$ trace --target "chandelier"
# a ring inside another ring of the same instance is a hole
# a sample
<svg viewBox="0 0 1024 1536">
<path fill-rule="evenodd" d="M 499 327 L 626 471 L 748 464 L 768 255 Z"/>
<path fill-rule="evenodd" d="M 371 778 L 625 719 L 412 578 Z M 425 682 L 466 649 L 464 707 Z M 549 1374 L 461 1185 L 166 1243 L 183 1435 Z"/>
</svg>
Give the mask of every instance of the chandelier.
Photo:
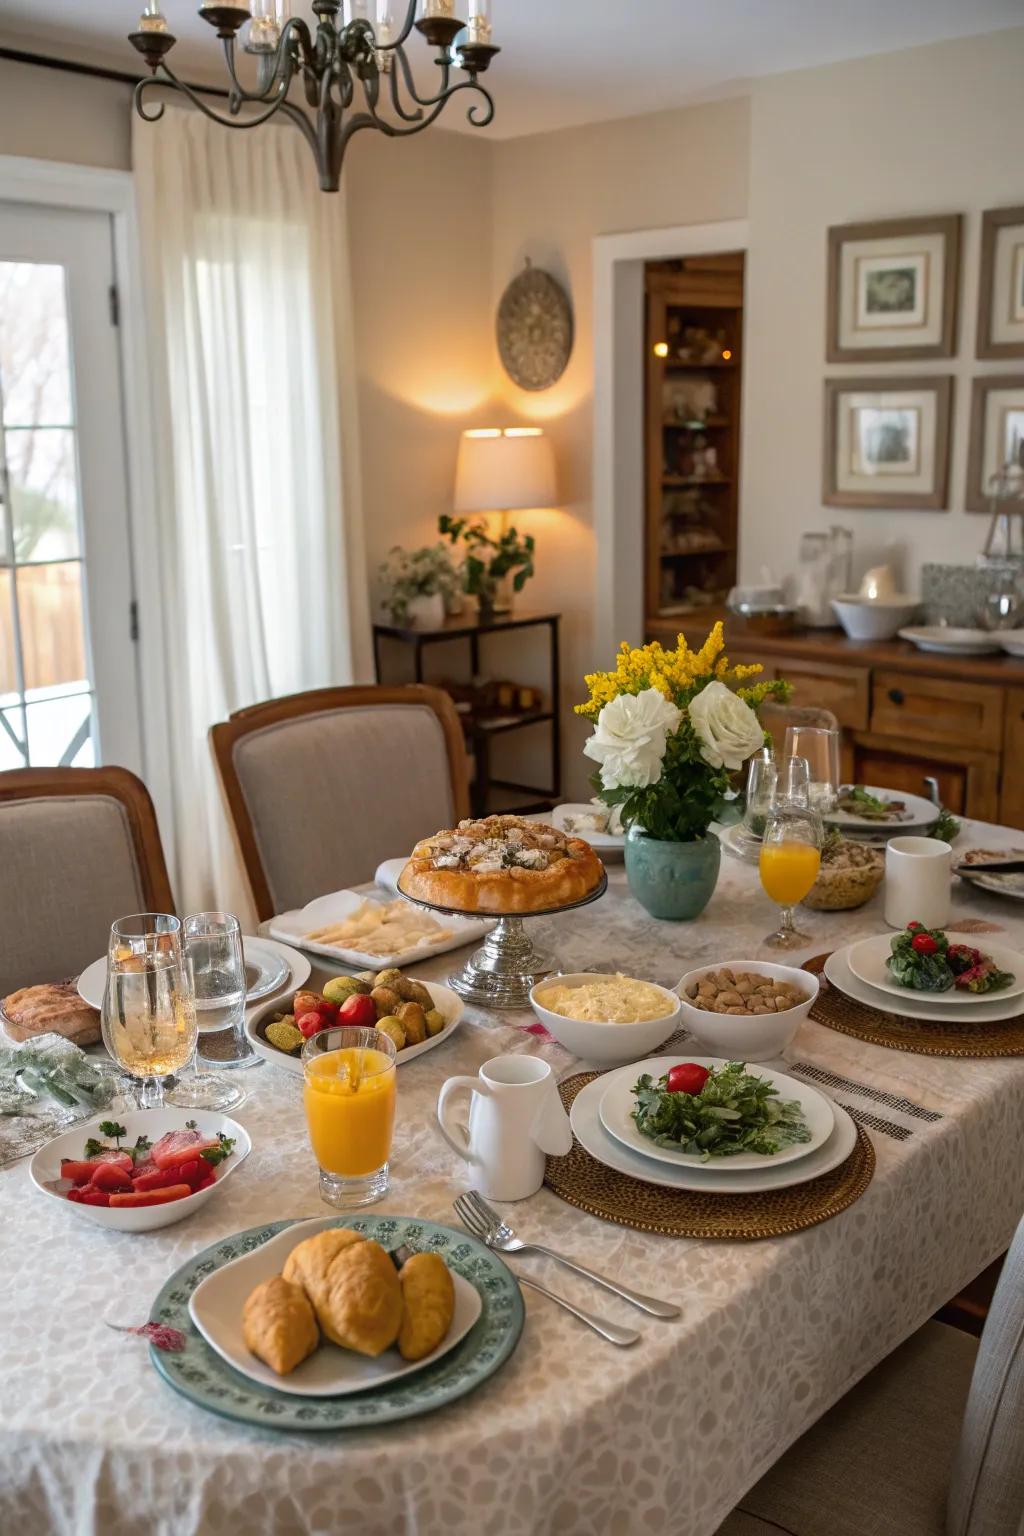
<svg viewBox="0 0 1024 1536">
<path fill-rule="evenodd" d="M 303 19 L 290 16 L 291 0 L 258 0 L 234 5 L 203 3 L 198 11 L 221 39 L 229 80 L 227 117 L 206 105 L 194 87 L 176 77 L 166 59 L 176 41 L 160 8 L 161 0 L 147 0 L 138 28 L 128 38 L 153 71 L 135 86 L 134 101 L 140 116 L 152 123 L 163 115 L 164 105 L 146 100 L 149 89 L 166 85 L 181 92 L 210 119 L 230 128 L 254 128 L 281 112 L 303 132 L 315 156 L 322 191 L 337 191 L 347 142 L 360 130 L 374 128 L 393 138 L 421 132 L 437 120 L 449 100 L 464 90 L 478 95 L 466 115 L 472 127 L 485 127 L 494 117 L 494 101 L 478 79 L 499 49 L 491 42 L 490 0 L 468 0 L 466 20 L 456 15 L 457 0 L 409 0 L 404 21 L 398 19 L 406 0 L 343 0 L 312 0 L 317 20 L 315 33 Z M 439 87 L 435 93 L 419 94 L 404 46 L 415 27 L 435 53 Z M 251 89 L 239 79 L 236 43 L 242 26 L 249 28 L 242 50 L 255 58 L 255 80 Z M 299 77 L 308 112 L 287 99 L 291 85 Z M 367 13 L 374 4 L 375 21 Z"/>
</svg>

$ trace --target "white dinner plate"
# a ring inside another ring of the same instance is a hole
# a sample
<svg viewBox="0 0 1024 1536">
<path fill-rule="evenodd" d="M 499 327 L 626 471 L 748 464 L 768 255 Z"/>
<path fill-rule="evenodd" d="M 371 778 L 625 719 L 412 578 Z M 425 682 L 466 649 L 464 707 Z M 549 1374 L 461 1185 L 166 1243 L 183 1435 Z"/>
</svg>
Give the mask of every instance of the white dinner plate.
<svg viewBox="0 0 1024 1536">
<path fill-rule="evenodd" d="M 309 960 L 289 945 L 260 937 L 242 936 L 247 982 L 247 1006 L 290 986 L 295 991 L 309 978 L 311 968 Z M 77 991 L 84 1001 L 98 1010 L 102 1008 L 108 958 L 104 956 L 88 965 L 78 978 Z"/>
<path fill-rule="evenodd" d="M 950 626 L 914 626 L 902 628 L 898 631 L 899 637 L 910 642 L 923 651 L 946 655 L 980 655 L 998 652 L 1001 648 L 999 639 L 992 632 L 974 628 L 961 628 Z"/>
<path fill-rule="evenodd" d="M 493 920 L 475 919 L 442 915 L 432 916 L 413 903 L 408 903 L 411 911 L 436 923 L 445 936 L 425 940 L 396 953 L 378 955 L 308 939 L 311 932 L 342 922 L 353 914 L 365 901 L 378 899 L 352 890 L 342 890 L 318 898 L 304 907 L 274 916 L 268 926 L 271 934 L 281 941 L 360 969 L 400 967 L 461 947 L 484 936 L 493 926 Z"/>
<path fill-rule="evenodd" d="M 280 1272 L 290 1251 L 301 1241 L 339 1223 L 337 1216 L 296 1223 L 255 1250 L 217 1269 L 198 1285 L 189 1302 L 190 1317 L 209 1345 L 238 1372 L 261 1385 L 291 1395 L 317 1398 L 348 1395 L 395 1382 L 438 1361 L 466 1336 L 481 1315 L 482 1303 L 476 1288 L 455 1271 L 451 1271 L 455 1294 L 455 1311 L 447 1336 L 433 1353 L 415 1362 L 404 1361 L 394 1347 L 374 1359 L 323 1341 L 316 1351 L 287 1376 L 279 1376 L 246 1348 L 242 1330 L 242 1311 L 247 1297 L 257 1285 Z"/>
<path fill-rule="evenodd" d="M 641 1073 L 649 1073 L 654 1080 L 667 1073 L 673 1065 L 690 1062 L 711 1069 L 727 1066 L 726 1058 L 674 1055 L 640 1061 L 606 1074 L 599 1109 L 601 1124 L 612 1137 L 646 1158 L 697 1171 L 711 1168 L 741 1172 L 798 1161 L 824 1145 L 834 1129 L 833 1105 L 817 1089 L 762 1064 L 750 1065 L 751 1074 L 768 1080 L 777 1090 L 780 1098 L 798 1100 L 811 1134 L 810 1141 L 787 1146 L 772 1156 L 746 1152 L 702 1161 L 699 1154 L 685 1153 L 662 1147 L 640 1133 L 630 1114 L 636 1103 L 632 1089 Z"/>
<path fill-rule="evenodd" d="M 970 1004 L 960 1008 L 953 1006 L 933 1007 L 927 999 L 934 1000 L 935 994 L 916 993 L 900 988 L 902 994 L 898 1001 L 868 985 L 853 974 L 848 963 L 849 945 L 833 952 L 825 962 L 824 973 L 827 980 L 848 997 L 878 1011 L 925 1022 L 970 1022 L 979 1024 L 1000 1022 L 1018 1017 L 1024 1010 L 1020 997 L 1006 1000 L 1001 993 L 989 998 L 980 997 Z"/>
<path fill-rule="evenodd" d="M 887 838 L 898 835 L 913 834 L 917 828 L 930 826 L 936 821 L 940 813 L 939 807 L 923 797 L 896 790 L 871 786 L 862 786 L 871 794 L 886 802 L 899 801 L 904 802 L 906 814 L 901 820 L 881 821 L 838 809 L 825 814 L 825 821 L 843 831 L 855 831 L 876 834 Z"/>
<path fill-rule="evenodd" d="M 437 1034 L 416 1045 L 406 1047 L 397 1053 L 396 1064 L 402 1065 L 431 1050 L 449 1039 L 461 1020 L 464 1010 L 463 1000 L 451 989 L 441 983 L 423 982 L 432 998 L 435 1006 L 445 1017 L 445 1027 Z M 275 1014 L 285 1011 L 282 1006 L 287 999 L 280 997 L 247 1014 L 245 1022 L 245 1033 L 254 1049 L 269 1062 L 301 1077 L 303 1072 L 300 1055 L 291 1055 L 278 1049 L 266 1040 L 263 1032 Z"/>
<path fill-rule="evenodd" d="M 838 1105 L 833 1105 L 834 1129 L 826 1142 L 800 1161 L 779 1166 L 763 1166 L 753 1171 L 726 1171 L 722 1165 L 732 1160 L 719 1159 L 698 1170 L 685 1167 L 672 1167 L 635 1152 L 606 1132 L 600 1121 L 600 1103 L 605 1087 L 605 1078 L 600 1076 L 577 1093 L 570 1112 L 570 1122 L 577 1140 L 595 1159 L 611 1169 L 647 1183 L 669 1188 L 727 1195 L 740 1195 L 790 1187 L 807 1182 L 834 1169 L 850 1155 L 856 1143 L 856 1128 L 850 1116 Z"/>
<path fill-rule="evenodd" d="M 558 830 L 570 836 L 577 836 L 592 846 L 604 860 L 624 857 L 625 834 L 582 830 L 577 832 L 565 827 L 566 818 L 594 813 L 602 808 L 591 803 L 567 803 L 555 807 L 550 814 L 551 824 Z"/>
<path fill-rule="evenodd" d="M 992 957 L 999 969 L 1014 974 L 1015 980 L 996 994 L 973 994 L 953 987 L 943 992 L 925 992 L 902 986 L 892 978 L 885 963 L 891 952 L 891 940 L 894 935 L 884 934 L 854 943 L 848 950 L 847 961 L 852 974 L 876 992 L 883 992 L 902 1000 L 927 998 L 929 1006 L 933 1004 L 947 1011 L 951 1009 L 973 1012 L 976 1007 L 993 999 L 1006 1000 L 1019 997 L 1024 991 L 1024 955 L 1003 946 L 990 945 L 986 942 L 973 945 Z M 966 935 L 960 940 L 954 934 L 950 942 L 970 944 L 976 936 L 986 940 L 988 936 Z"/>
</svg>

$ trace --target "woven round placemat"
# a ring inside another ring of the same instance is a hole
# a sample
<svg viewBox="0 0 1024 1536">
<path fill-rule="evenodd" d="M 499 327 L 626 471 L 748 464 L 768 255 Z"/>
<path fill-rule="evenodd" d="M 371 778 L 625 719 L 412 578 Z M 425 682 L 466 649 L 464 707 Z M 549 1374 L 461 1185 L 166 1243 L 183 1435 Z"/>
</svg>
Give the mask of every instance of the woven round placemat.
<svg viewBox="0 0 1024 1536">
<path fill-rule="evenodd" d="M 808 1016 L 814 1021 L 839 1032 L 892 1049 L 933 1056 L 963 1058 L 1009 1057 L 1024 1055 L 1024 1014 L 1001 1022 L 982 1021 L 976 1022 L 935 1022 L 915 1019 L 874 1009 L 848 997 L 829 983 L 822 970 L 829 955 L 823 954 L 808 960 L 802 968 L 820 977 L 820 992 Z"/>
<path fill-rule="evenodd" d="M 858 1126 L 856 1146 L 843 1165 L 801 1185 L 754 1194 L 721 1195 L 666 1188 L 633 1179 L 600 1163 L 575 1140 L 568 1156 L 547 1158 L 545 1183 L 565 1201 L 590 1214 L 641 1231 L 679 1237 L 739 1240 L 757 1240 L 798 1232 L 835 1216 L 858 1200 L 874 1176 L 875 1154 L 866 1132 Z M 564 1080 L 558 1088 L 567 1112 L 579 1091 L 602 1074 L 586 1071 Z"/>
</svg>

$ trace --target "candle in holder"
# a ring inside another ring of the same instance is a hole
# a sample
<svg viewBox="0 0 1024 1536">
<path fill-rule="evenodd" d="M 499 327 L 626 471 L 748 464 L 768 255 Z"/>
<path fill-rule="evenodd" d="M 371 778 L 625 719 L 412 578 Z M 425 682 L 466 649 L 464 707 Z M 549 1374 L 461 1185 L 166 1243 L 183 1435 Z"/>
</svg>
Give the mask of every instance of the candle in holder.
<svg viewBox="0 0 1024 1536">
<path fill-rule="evenodd" d="M 492 41 L 492 27 L 490 11 L 490 0 L 469 0 L 469 11 L 466 42 L 471 45 L 490 45 Z"/>
<path fill-rule="evenodd" d="M 860 598 L 871 601 L 883 601 L 893 598 L 897 591 L 892 569 L 887 563 L 867 571 L 862 580 L 859 591 Z"/>
<path fill-rule="evenodd" d="M 455 0 L 421 0 L 421 20 L 454 19 L 455 15 Z"/>
</svg>

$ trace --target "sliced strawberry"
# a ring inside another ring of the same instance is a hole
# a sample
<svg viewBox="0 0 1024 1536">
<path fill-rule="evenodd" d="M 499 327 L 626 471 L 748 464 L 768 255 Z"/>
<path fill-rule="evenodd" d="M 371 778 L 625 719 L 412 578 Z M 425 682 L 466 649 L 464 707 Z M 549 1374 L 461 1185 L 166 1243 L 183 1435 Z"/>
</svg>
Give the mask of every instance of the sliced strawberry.
<svg viewBox="0 0 1024 1536">
<path fill-rule="evenodd" d="M 90 1182 L 96 1170 L 96 1163 L 91 1161 L 68 1159 L 61 1159 L 61 1178 L 70 1179 L 77 1185 L 84 1185 Z"/>
<path fill-rule="evenodd" d="M 177 1166 L 188 1160 L 196 1159 L 204 1149 L 218 1147 L 219 1141 L 217 1135 L 205 1135 L 193 1129 L 166 1133 L 153 1147 L 150 1154 L 151 1159 L 160 1169 Z"/>
<path fill-rule="evenodd" d="M 188 1184 L 180 1183 L 159 1189 L 135 1190 L 114 1193 L 109 1196 L 109 1203 L 112 1208 L 153 1206 L 188 1197 L 194 1192 Z"/>
<path fill-rule="evenodd" d="M 78 1196 L 79 1203 L 96 1206 L 106 1207 L 117 1197 L 106 1190 L 89 1186 L 73 1192 Z"/>
<path fill-rule="evenodd" d="M 134 1183 L 136 1178 L 152 1174 L 160 1171 L 155 1163 L 148 1156 L 145 1161 L 138 1161 L 134 1164 L 132 1178 Z"/>
<path fill-rule="evenodd" d="M 90 1188 L 111 1192 L 121 1190 L 127 1190 L 132 1188 L 132 1180 L 130 1174 L 120 1166 L 107 1162 L 95 1164 Z"/>
<path fill-rule="evenodd" d="M 102 1163 L 109 1163 L 122 1168 L 130 1172 L 133 1168 L 133 1161 L 128 1153 L 114 1148 L 105 1148 L 87 1160 L 94 1165 Z"/>
<path fill-rule="evenodd" d="M 182 1177 L 180 1170 L 176 1167 L 165 1169 L 154 1168 L 150 1173 L 135 1176 L 132 1181 L 132 1188 L 142 1192 L 171 1187 L 177 1184 L 189 1182 Z"/>
</svg>

